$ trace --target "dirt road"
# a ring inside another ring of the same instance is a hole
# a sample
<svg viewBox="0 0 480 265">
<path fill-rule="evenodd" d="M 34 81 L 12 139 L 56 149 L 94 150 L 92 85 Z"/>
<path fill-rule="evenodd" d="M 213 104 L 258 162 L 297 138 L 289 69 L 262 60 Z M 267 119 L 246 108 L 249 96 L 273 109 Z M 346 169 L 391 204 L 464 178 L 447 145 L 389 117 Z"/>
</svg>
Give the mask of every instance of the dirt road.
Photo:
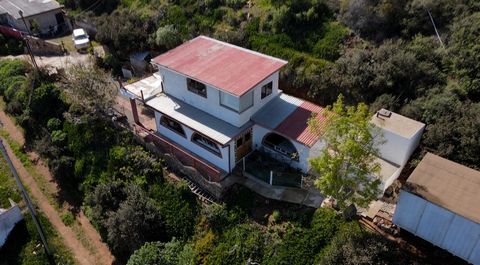
<svg viewBox="0 0 480 265">
<path fill-rule="evenodd" d="M 68 247 L 79 264 L 83 265 L 102 264 L 109 265 L 113 263 L 114 258 L 105 243 L 103 243 L 99 234 L 81 211 L 76 218 L 81 225 L 81 228 L 89 243 L 93 245 L 88 248 L 96 250 L 94 254 L 90 251 L 77 239 L 76 235 L 71 228 L 67 226 L 62 222 L 59 214 L 49 202 L 48 199 L 42 192 L 32 176 L 30 175 L 21 162 L 14 154 L 6 141 L 4 142 L 8 153 L 24 185 L 28 187 L 32 196 L 37 203 L 38 206 L 46 216 L 58 232 L 67 247 Z M 24 138 L 22 132 L 5 113 L 2 109 L 0 112 L 0 119 L 3 129 L 8 132 L 12 139 L 22 144 L 24 143 Z M 42 175 L 50 186 L 48 190 L 58 192 L 58 188 L 44 162 L 39 160 L 35 166 L 36 171 Z M 39 156 L 34 153 L 29 154 L 31 158 L 36 158 Z"/>
<path fill-rule="evenodd" d="M 68 68 L 69 65 L 76 63 L 86 64 L 90 62 L 90 55 L 86 54 L 72 53 L 65 56 L 35 56 L 36 64 L 41 67 L 46 66 L 51 66 L 59 69 L 64 68 Z M 0 59 L 22 59 L 26 61 L 30 62 L 30 57 L 24 54 L 24 55 L 11 56 L 0 57 Z"/>
</svg>

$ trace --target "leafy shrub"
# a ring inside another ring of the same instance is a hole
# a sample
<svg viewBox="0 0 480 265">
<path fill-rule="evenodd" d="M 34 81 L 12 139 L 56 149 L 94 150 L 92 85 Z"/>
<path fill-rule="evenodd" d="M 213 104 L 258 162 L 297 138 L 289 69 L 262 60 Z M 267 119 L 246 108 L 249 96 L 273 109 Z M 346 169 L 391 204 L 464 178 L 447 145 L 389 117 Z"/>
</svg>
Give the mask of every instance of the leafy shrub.
<svg viewBox="0 0 480 265">
<path fill-rule="evenodd" d="M 195 225 L 197 220 L 197 216 L 200 211 L 200 206 L 196 199 L 195 195 L 190 190 L 186 184 L 175 186 L 169 183 L 164 183 L 163 186 L 157 185 L 153 185 L 150 189 L 149 196 L 156 201 L 165 223 L 166 230 L 169 236 L 180 238 L 185 240 L 193 235 Z"/>
<path fill-rule="evenodd" d="M 71 212 L 69 211 L 66 212 L 61 215 L 61 219 L 62 221 L 65 225 L 69 226 L 73 224 L 75 220 L 75 218 Z"/>
<path fill-rule="evenodd" d="M 60 129 L 62 122 L 60 119 L 56 118 L 50 118 L 47 122 L 47 129 L 51 132 Z"/>
<path fill-rule="evenodd" d="M 175 27 L 174 25 L 165 25 L 167 26 L 162 26 L 157 29 L 154 36 L 155 44 L 161 47 L 163 47 L 167 49 L 170 49 L 178 45 L 181 41 L 178 32 Z"/>
<path fill-rule="evenodd" d="M 318 264 L 323 265 L 345 265 L 390 264 L 409 264 L 411 263 L 406 261 L 402 262 L 397 258 L 399 250 L 393 244 L 382 236 L 362 231 L 357 223 L 349 223 L 351 224 L 344 225 L 328 246 L 318 255 Z"/>
<path fill-rule="evenodd" d="M 180 265 L 179 260 L 179 256 L 183 249 L 183 244 L 179 241 L 177 239 L 173 238 L 170 242 L 166 243 L 158 242 L 148 242 L 144 244 L 141 248 L 135 251 L 129 259 L 126 265 L 156 265 L 160 264 L 165 265 Z"/>
<path fill-rule="evenodd" d="M 326 24 L 325 25 L 324 33 L 322 38 L 318 40 L 313 49 L 314 53 L 321 58 L 332 61 L 337 59 L 340 55 L 340 46 L 349 33 L 348 29 L 335 22 L 331 22 Z"/>
<path fill-rule="evenodd" d="M 230 229 L 224 232 L 220 237 L 209 255 L 207 264 L 245 264 L 249 258 L 255 261 L 262 259 L 265 239 L 261 229 L 255 225 L 245 224 L 241 224 Z"/>
</svg>

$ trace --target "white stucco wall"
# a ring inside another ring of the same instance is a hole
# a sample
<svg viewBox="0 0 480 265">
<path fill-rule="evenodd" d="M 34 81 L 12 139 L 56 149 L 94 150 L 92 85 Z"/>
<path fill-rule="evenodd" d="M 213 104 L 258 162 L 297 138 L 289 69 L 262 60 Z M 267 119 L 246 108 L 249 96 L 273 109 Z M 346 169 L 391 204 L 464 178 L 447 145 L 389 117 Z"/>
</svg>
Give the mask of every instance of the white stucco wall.
<svg viewBox="0 0 480 265">
<path fill-rule="evenodd" d="M 55 15 L 58 13 L 62 13 L 61 9 L 51 11 L 32 16 L 26 17 L 25 20 L 26 24 L 30 27 L 30 20 L 34 20 L 39 24 L 41 33 L 47 33 L 49 32 L 49 28 L 50 26 L 54 27 L 58 25 Z M 15 28 L 22 31 L 27 31 L 27 30 L 24 23 L 21 19 L 17 19 L 17 20 L 9 16 L 9 23 Z M 67 18 L 65 17 L 64 17 L 66 25 L 70 30 L 71 26 Z"/>
<path fill-rule="evenodd" d="M 380 157 L 388 161 L 396 164 L 402 167 L 406 164 L 408 160 L 419 144 L 423 131 L 423 129 L 419 131 L 413 136 L 409 139 L 401 136 L 401 135 L 394 133 L 385 129 L 380 129 L 386 142 L 379 146 Z"/>
<path fill-rule="evenodd" d="M 448 210 L 432 203 L 409 192 L 402 190 L 396 208 L 393 218 L 393 223 L 406 230 L 426 240 L 475 265 L 480 265 L 480 224 L 467 219 Z"/>
<path fill-rule="evenodd" d="M 229 143 L 224 147 L 218 146 L 221 153 L 221 157 L 209 151 L 197 144 L 191 141 L 191 137 L 194 131 L 188 127 L 182 125 L 185 132 L 186 138 L 177 133 L 165 127 L 160 124 L 160 119 L 162 114 L 156 111 L 155 115 L 157 130 L 159 133 L 169 139 L 188 150 L 202 158 L 208 161 L 212 164 L 226 171 L 227 172 L 231 172 L 231 170 L 234 166 L 234 160 L 230 160 L 231 161 L 229 166 L 229 157 L 231 158 L 234 152 L 233 145 L 233 141 Z"/>
<path fill-rule="evenodd" d="M 11 207 L 11 208 L 4 212 L 0 214 L 0 247 L 2 247 L 5 243 L 7 239 L 9 234 L 13 229 L 17 223 L 23 219 L 20 208 L 16 204 Z"/>
<path fill-rule="evenodd" d="M 278 94 L 278 81 L 279 73 L 277 72 L 273 74 L 264 80 L 254 88 L 253 106 L 240 113 L 231 110 L 220 105 L 220 93 L 217 88 L 207 85 L 207 98 L 198 95 L 187 90 L 187 84 L 185 76 L 166 68 L 159 66 L 159 72 L 163 79 L 164 88 L 164 92 L 214 116 L 227 122 L 235 126 L 240 127 L 249 121 L 252 115 L 258 111 L 263 106 Z M 269 82 L 273 83 L 272 94 L 261 100 L 261 87 Z"/>
</svg>

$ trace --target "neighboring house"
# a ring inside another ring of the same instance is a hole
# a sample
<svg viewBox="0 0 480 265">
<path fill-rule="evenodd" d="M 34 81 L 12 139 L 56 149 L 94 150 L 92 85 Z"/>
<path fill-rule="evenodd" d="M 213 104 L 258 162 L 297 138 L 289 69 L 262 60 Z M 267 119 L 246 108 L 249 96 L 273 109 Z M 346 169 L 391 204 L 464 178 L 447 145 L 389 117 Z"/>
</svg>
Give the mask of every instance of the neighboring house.
<svg viewBox="0 0 480 265">
<path fill-rule="evenodd" d="M 23 218 L 21 211 L 18 205 L 16 204 L 12 201 L 10 201 L 11 205 L 12 206 L 8 209 L 1 209 L 0 207 L 0 248 L 4 245 L 10 233 L 18 222 L 20 222 Z"/>
<path fill-rule="evenodd" d="M 71 30 L 71 25 L 64 13 L 63 6 L 54 0 L 0 0 L 0 25 L 8 26 L 20 31 L 26 32 L 30 30 L 33 34 L 37 33 L 41 35 L 51 35 L 58 32 L 62 32 Z M 22 11 L 25 22 L 24 23 L 18 11 Z M 25 23 L 26 23 L 29 29 L 26 29 Z"/>
<path fill-rule="evenodd" d="M 473 264 L 480 265 L 480 172 L 430 153 L 427 153 L 408 179 L 405 187 L 400 194 L 393 220 L 396 225 L 432 243 Z"/>
<path fill-rule="evenodd" d="M 158 73 L 148 78 L 147 82 L 141 81 L 125 86 L 131 98 L 141 99 L 147 106 L 155 111 L 156 128 L 157 134 L 165 140 L 221 170 L 221 174 L 207 174 L 209 180 L 218 182 L 224 179 L 237 166 L 241 168 L 250 164 L 243 159 L 255 150 L 280 161 L 281 167 L 290 166 L 298 176 L 310 172 L 309 159 L 317 156 L 325 146 L 320 135 L 312 133 L 307 124 L 308 119 L 315 113 L 320 125 L 324 126 L 326 122 L 323 108 L 307 101 L 283 93 L 279 88 L 279 70 L 288 63 L 279 59 L 203 36 L 199 36 L 153 59 L 152 63 L 158 67 Z M 420 140 L 424 125 L 394 113 L 380 117 L 374 116 L 371 120 L 385 131 L 389 141 L 380 149 L 386 160 L 378 159 L 382 166 L 381 178 L 391 183 L 392 176 L 397 176 Z M 260 161 L 261 166 L 256 168 L 267 173 L 261 179 L 272 184 L 272 177 L 268 180 L 269 169 L 265 159 Z M 294 186 L 302 186 L 301 176 Z M 271 176 L 275 173 L 270 171 Z"/>
</svg>

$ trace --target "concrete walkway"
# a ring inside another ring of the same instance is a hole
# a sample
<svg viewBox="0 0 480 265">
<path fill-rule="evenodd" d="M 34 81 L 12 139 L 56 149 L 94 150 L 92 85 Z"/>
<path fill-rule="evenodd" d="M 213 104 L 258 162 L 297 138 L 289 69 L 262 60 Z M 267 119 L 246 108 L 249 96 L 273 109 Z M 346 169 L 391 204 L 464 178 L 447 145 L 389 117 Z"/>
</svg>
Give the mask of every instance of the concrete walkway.
<svg viewBox="0 0 480 265">
<path fill-rule="evenodd" d="M 243 177 L 241 176 L 232 175 L 227 178 L 234 178 L 236 183 L 240 184 L 265 197 L 271 199 L 293 203 L 300 204 L 311 207 L 319 208 L 321 204 L 324 199 L 324 197 L 318 190 L 314 189 L 307 190 L 305 189 L 285 187 L 276 186 L 272 186 L 268 184 L 254 178 Z"/>
</svg>

